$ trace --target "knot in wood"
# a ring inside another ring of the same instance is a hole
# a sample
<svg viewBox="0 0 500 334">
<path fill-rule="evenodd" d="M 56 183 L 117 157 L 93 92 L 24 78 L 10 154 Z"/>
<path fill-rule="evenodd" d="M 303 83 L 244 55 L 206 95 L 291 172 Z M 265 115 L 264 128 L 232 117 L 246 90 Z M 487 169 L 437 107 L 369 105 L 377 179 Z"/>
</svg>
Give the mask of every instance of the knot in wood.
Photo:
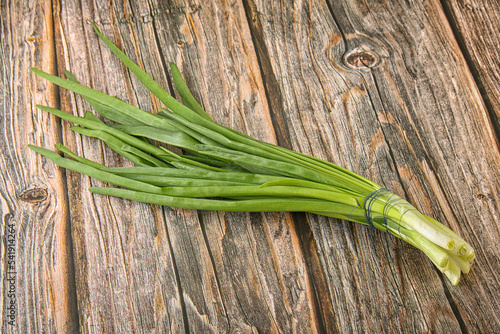
<svg viewBox="0 0 500 334">
<path fill-rule="evenodd" d="M 153 20 L 153 16 L 148 13 L 143 13 L 145 14 L 141 14 L 142 22 L 145 23 L 151 23 Z"/>
<path fill-rule="evenodd" d="M 355 69 L 370 69 L 375 67 L 379 64 L 380 56 L 371 50 L 364 48 L 357 48 L 348 52 L 344 56 L 344 63 L 349 67 Z"/>
<path fill-rule="evenodd" d="M 19 199 L 26 202 L 31 203 L 36 203 L 44 201 L 47 198 L 48 194 L 46 189 L 42 188 L 32 188 L 34 189 L 29 189 L 24 191 L 19 195 Z"/>
<path fill-rule="evenodd" d="M 487 195 L 480 193 L 475 196 L 480 200 L 484 200 L 487 199 Z"/>
</svg>

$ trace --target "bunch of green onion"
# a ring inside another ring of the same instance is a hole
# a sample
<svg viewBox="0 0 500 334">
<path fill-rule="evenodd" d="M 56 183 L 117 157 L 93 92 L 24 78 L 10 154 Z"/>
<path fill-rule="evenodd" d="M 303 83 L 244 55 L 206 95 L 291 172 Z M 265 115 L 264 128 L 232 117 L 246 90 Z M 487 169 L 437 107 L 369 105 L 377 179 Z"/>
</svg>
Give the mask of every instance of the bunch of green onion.
<svg viewBox="0 0 500 334">
<path fill-rule="evenodd" d="M 308 212 L 369 225 L 396 236 L 423 251 L 430 259 L 450 280 L 453 285 L 458 284 L 461 272 L 468 273 L 475 254 L 472 247 L 452 231 L 432 218 L 421 213 L 405 200 L 371 181 L 332 163 L 259 141 L 239 132 L 215 123 L 192 96 L 175 64 L 170 64 L 174 85 L 184 104 L 171 96 L 99 31 L 94 24 L 96 33 L 120 59 L 167 108 L 156 114 L 144 111 L 118 99 L 79 84 L 72 74 L 66 71 L 67 80 L 32 68 L 34 73 L 62 87 L 81 95 L 102 117 L 111 121 L 106 123 L 89 111 L 81 118 L 43 105 L 38 108 L 78 125 L 70 129 L 83 135 L 98 138 L 119 154 L 133 162 L 137 167 L 108 167 L 78 156 L 59 143 L 55 147 L 70 158 L 65 158 L 53 151 L 33 146 L 29 147 L 62 167 L 72 170 L 119 187 L 90 187 L 92 193 L 118 197 L 148 203 L 188 209 L 251 212 L 277 211 Z M 184 153 L 178 154 L 154 142 L 169 144 L 182 149 Z"/>
</svg>

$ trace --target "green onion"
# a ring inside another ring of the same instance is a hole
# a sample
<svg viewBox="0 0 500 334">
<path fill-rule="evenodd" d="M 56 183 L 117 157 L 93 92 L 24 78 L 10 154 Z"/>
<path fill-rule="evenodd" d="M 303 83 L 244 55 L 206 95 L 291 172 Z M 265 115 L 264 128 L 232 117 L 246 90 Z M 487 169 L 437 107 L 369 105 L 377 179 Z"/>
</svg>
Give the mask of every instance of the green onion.
<svg viewBox="0 0 500 334">
<path fill-rule="evenodd" d="M 257 140 L 239 132 L 215 123 L 191 94 L 176 65 L 170 64 L 175 87 L 184 103 L 178 101 L 169 94 L 100 32 L 94 24 L 95 31 L 104 42 L 155 96 L 168 108 L 157 114 L 153 114 L 80 84 L 70 72 L 65 72 L 67 80 L 32 68 L 34 73 L 62 87 L 79 94 L 88 101 L 98 114 L 112 122 L 104 122 L 94 114 L 87 112 L 84 117 L 78 117 L 53 108 L 37 106 L 41 109 L 75 124 L 71 129 L 80 134 L 100 139 L 116 152 L 134 163 L 136 167 L 108 167 L 76 155 L 60 143 L 55 147 L 69 158 L 47 149 L 33 146 L 28 147 L 64 168 L 76 171 L 112 185 L 108 187 L 90 187 L 92 193 L 123 198 L 148 203 L 190 209 L 257 212 L 274 211 L 308 212 L 351 221 L 377 228 L 411 244 L 425 253 L 436 267 L 448 277 L 453 285 L 458 284 L 461 272 L 468 273 L 475 256 L 473 248 L 451 230 L 432 218 L 421 213 L 407 201 L 365 178 L 334 164 Z M 184 153 L 178 154 L 154 142 L 168 144 L 182 149 Z"/>
</svg>

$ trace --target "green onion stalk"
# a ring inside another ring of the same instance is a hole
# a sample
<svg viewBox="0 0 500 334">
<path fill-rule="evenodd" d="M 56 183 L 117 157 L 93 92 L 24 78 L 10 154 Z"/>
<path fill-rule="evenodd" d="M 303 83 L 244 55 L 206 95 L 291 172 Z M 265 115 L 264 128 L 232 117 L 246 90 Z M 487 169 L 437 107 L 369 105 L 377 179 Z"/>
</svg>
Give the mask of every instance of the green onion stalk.
<svg viewBox="0 0 500 334">
<path fill-rule="evenodd" d="M 123 198 L 148 203 L 187 209 L 251 212 L 278 211 L 307 212 L 350 221 L 374 227 L 403 240 L 424 252 L 436 267 L 448 277 L 453 285 L 458 284 L 461 272 L 468 273 L 474 258 L 474 251 L 470 245 L 452 231 L 432 218 L 421 213 L 407 201 L 366 178 L 334 164 L 261 141 L 214 122 L 193 97 L 175 64 L 170 64 L 174 85 L 183 102 L 179 102 L 162 88 L 108 39 L 94 26 L 96 33 L 111 50 L 166 107 L 156 114 L 144 111 L 121 100 L 80 84 L 70 72 L 65 71 L 66 80 L 32 68 L 34 73 L 59 86 L 81 95 L 102 118 L 88 112 L 81 118 L 56 109 L 42 106 L 38 108 L 75 124 L 71 129 L 83 135 L 100 139 L 119 154 L 132 162 L 137 166 L 111 168 L 78 156 L 59 143 L 55 147 L 67 157 L 41 147 L 28 146 L 61 167 L 84 174 L 115 186 L 88 188 L 92 193 Z M 183 149 L 181 154 L 168 150 L 163 143 Z"/>
</svg>

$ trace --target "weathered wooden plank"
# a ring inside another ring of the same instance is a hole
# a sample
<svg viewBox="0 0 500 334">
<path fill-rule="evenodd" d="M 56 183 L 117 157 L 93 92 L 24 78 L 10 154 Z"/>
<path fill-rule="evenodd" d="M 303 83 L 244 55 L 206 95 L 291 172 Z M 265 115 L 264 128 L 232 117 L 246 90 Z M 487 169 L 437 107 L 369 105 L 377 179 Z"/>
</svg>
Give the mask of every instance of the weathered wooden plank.
<svg viewBox="0 0 500 334">
<path fill-rule="evenodd" d="M 166 229 L 161 207 L 148 205 L 91 195 L 86 188 L 97 182 L 78 174 L 68 172 L 68 189 L 75 263 L 75 272 L 81 333 L 117 332 L 182 332 L 186 330 L 183 312 L 183 303 L 178 284 L 175 260 L 172 255 L 170 238 Z M 89 2 L 61 1 L 55 16 L 58 41 L 58 69 L 69 69 L 82 83 L 116 96 L 148 110 L 153 107 L 149 94 L 134 81 L 116 58 L 100 44 L 88 20 L 112 23 L 118 15 L 113 8 L 101 2 Z M 69 130 L 69 124 L 63 123 L 64 144 L 77 153 L 90 159 L 110 165 L 130 165 L 96 140 L 81 137 Z M 66 91 L 61 91 L 61 109 L 81 115 L 89 108 L 88 104 Z M 117 35 L 117 44 L 131 43 L 136 40 L 132 34 L 121 35 L 116 24 L 104 24 L 103 32 L 111 36 Z M 155 58 L 145 56 L 143 61 L 154 65 Z M 153 44 L 154 40 L 141 39 L 141 45 Z M 133 57 L 144 56 L 138 51 Z M 135 50 L 128 45 L 127 50 Z"/>
<path fill-rule="evenodd" d="M 190 330 L 194 332 L 205 330 L 216 332 L 234 331 L 285 332 L 308 332 L 316 330 L 316 322 L 305 264 L 291 216 L 287 214 L 200 213 L 198 217 L 186 211 L 187 218 L 176 217 L 166 208 L 169 232 L 173 240 L 173 250 L 177 262 Z M 218 122 L 245 132 L 268 142 L 275 142 L 264 89 L 243 6 L 240 2 L 213 1 L 206 3 L 192 3 L 184 1 L 172 1 L 167 4 L 151 2 L 154 32 L 148 25 L 142 25 L 145 32 L 157 35 L 158 45 L 165 61 L 174 61 L 181 69 L 188 83 L 209 113 Z"/>
<path fill-rule="evenodd" d="M 248 1 L 249 16 L 260 59 L 268 59 L 264 75 L 269 85 L 275 83 L 280 87 L 269 100 L 278 102 L 272 113 L 289 128 L 289 140 L 295 149 L 331 160 L 367 176 L 406 197 L 422 210 L 441 219 L 473 244 L 479 257 L 473 272 L 457 287 L 450 287 L 421 254 L 385 235 L 353 226 L 348 231 L 319 217 L 307 216 L 315 239 L 309 253 L 320 252 L 319 258 L 310 261 L 325 276 L 313 283 L 330 297 L 321 306 L 325 327 L 334 331 L 457 331 L 475 328 L 486 331 L 498 330 L 499 322 L 495 311 L 498 307 L 498 294 L 491 287 L 497 287 L 498 251 L 490 246 L 498 236 L 498 194 L 500 188 L 496 177 L 499 167 L 498 150 L 491 126 L 479 94 L 438 2 L 425 3 L 336 1 L 326 4 L 322 1 L 302 2 Z M 475 310 L 489 316 L 477 320 Z M 487 290 L 475 289 L 490 284 Z M 484 306 L 480 300 L 492 300 Z"/>
<path fill-rule="evenodd" d="M 499 297 L 495 283 L 491 284 L 489 280 L 498 281 L 499 264 L 497 251 L 493 245 L 499 234 L 498 216 L 499 190 L 498 174 L 500 161 L 494 133 L 482 100 L 465 61 L 444 18 L 439 1 L 425 3 L 380 5 L 374 2 L 371 6 L 355 5 L 346 13 L 352 12 L 356 18 L 363 18 L 362 12 L 371 11 L 378 22 L 384 22 L 384 29 L 379 31 L 380 25 L 371 26 L 364 21 L 354 24 L 356 30 L 378 39 L 386 46 L 393 46 L 390 56 L 390 65 L 377 67 L 370 78 L 381 102 L 383 130 L 388 143 L 407 197 L 424 211 L 435 216 L 470 241 L 475 248 L 478 258 L 472 274 L 463 277 L 463 284 L 457 287 L 443 286 L 443 292 L 448 295 L 450 305 L 461 328 L 477 328 L 483 332 L 498 331 L 500 324 L 498 316 Z M 430 320 L 436 317 L 436 313 L 426 311 Z M 486 290 L 479 292 L 474 287 L 489 286 Z M 492 300 L 487 305 L 481 304 L 484 299 Z M 476 319 L 477 313 L 483 314 L 484 318 Z M 424 295 L 419 297 L 419 301 L 428 300 Z M 398 17 L 398 21 L 393 20 L 394 14 Z"/>
<path fill-rule="evenodd" d="M 496 131 L 498 137 L 500 133 L 500 50 L 498 46 L 500 42 L 500 32 L 498 28 L 500 25 L 500 7 L 498 1 L 494 0 L 477 1 L 477 0 L 458 1 L 454 0 L 446 0 L 442 2 L 448 18 L 467 61 L 482 94 L 483 98 L 490 113 L 492 123 Z"/>
<path fill-rule="evenodd" d="M 55 107 L 58 103 L 57 91 L 54 86 L 34 77 L 28 69 L 33 66 L 55 73 L 53 28 L 50 1 L 29 1 L 19 2 L 1 1 L 0 6 L 0 69 L 1 73 L 0 88 L 0 125 L 0 210 L 2 218 L 1 241 L 1 259 L 0 320 L 2 333 L 53 332 L 74 332 L 78 326 L 72 263 L 72 253 L 69 240 L 69 226 L 64 173 L 27 148 L 28 143 L 50 147 L 60 139 L 59 123 L 52 117 L 35 111 L 35 104 L 40 103 Z"/>
</svg>

